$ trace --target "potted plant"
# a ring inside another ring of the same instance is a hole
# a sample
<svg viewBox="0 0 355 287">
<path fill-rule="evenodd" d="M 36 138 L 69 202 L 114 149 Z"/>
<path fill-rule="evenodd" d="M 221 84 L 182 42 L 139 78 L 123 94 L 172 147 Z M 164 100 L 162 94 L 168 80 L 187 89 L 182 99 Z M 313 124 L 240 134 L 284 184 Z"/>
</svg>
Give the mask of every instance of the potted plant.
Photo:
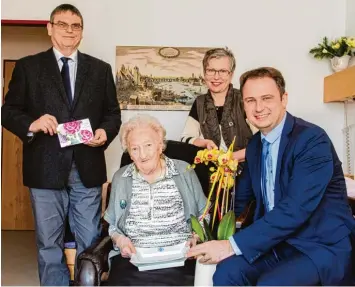
<svg viewBox="0 0 355 287">
<path fill-rule="evenodd" d="M 213 164 L 210 169 L 211 173 L 210 179 L 211 187 L 208 197 L 207 204 L 203 214 L 199 219 L 191 214 L 191 225 L 192 229 L 198 236 L 201 242 L 205 242 L 211 240 L 228 240 L 236 231 L 236 220 L 233 208 L 234 203 L 231 197 L 230 191 L 234 185 L 238 161 L 232 158 L 233 149 L 235 138 L 227 151 L 215 149 L 210 150 L 206 149 L 198 152 L 194 160 L 194 164 L 189 167 L 194 168 L 196 164 Z M 212 286 L 212 277 L 215 271 L 216 264 L 201 264 L 197 259 L 195 274 L 195 286 Z M 217 219 L 218 225 L 216 238 L 212 235 L 212 231 Z M 209 219 L 212 214 L 212 222 L 208 223 L 207 217 Z M 212 204 L 211 198 L 215 196 L 214 204 Z"/>
<path fill-rule="evenodd" d="M 212 278 L 216 268 L 216 264 L 204 264 L 200 263 L 198 258 L 196 262 L 195 277 L 194 286 L 213 286 Z M 236 223 L 234 211 L 230 209 L 223 217 L 219 224 L 218 229 L 217 236 L 216 240 L 228 240 L 236 231 Z M 215 240 L 212 234 L 208 223 L 204 217 L 203 222 L 203 229 L 196 217 L 191 216 L 191 222 L 193 231 L 199 236 L 201 242 L 205 242 L 211 240 Z"/>
<path fill-rule="evenodd" d="M 308 52 L 313 55 L 317 59 L 330 59 L 332 69 L 336 72 L 340 71 L 348 67 L 349 62 L 350 58 L 354 55 L 353 50 L 355 47 L 355 38 L 349 37 L 341 37 L 330 42 L 329 42 L 327 37 L 324 37 L 322 42 Z"/>
</svg>

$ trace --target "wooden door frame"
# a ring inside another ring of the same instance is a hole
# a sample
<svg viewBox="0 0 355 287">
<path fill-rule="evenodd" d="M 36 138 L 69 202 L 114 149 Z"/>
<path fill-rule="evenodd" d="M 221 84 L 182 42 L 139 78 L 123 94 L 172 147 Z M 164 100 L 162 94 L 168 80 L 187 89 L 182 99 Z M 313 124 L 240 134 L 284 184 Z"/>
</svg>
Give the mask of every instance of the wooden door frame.
<svg viewBox="0 0 355 287">
<path fill-rule="evenodd" d="M 9 62 L 15 62 L 15 63 L 19 60 L 8 59 L 4 59 L 3 62 L 3 82 L 5 79 L 4 74 L 5 76 L 6 63 Z M 2 98 L 1 105 L 5 104 L 4 103 L 5 95 L 5 82 L 2 88 Z M 2 156 L 3 148 L 3 132 L 1 132 L 1 154 Z M 1 168 L 2 170 L 3 162 L 3 158 L 1 155 Z M 2 128 L 3 130 L 3 127 Z"/>
<path fill-rule="evenodd" d="M 40 27 L 44 28 L 47 26 L 48 20 L 42 21 L 44 20 L 23 20 L 1 19 L 1 26 L 15 26 L 20 28 L 22 27 L 26 28 L 27 27 Z M 16 217 L 13 217 L 14 222 L 13 229 L 12 227 L 4 229 L 3 222 L 1 224 L 2 230 L 29 230 L 34 230 L 34 222 L 27 222 L 27 223 L 17 225 Z M 6 101 L 5 87 L 6 89 L 5 80 L 5 71 L 9 71 L 4 67 L 10 63 L 15 63 L 19 60 L 4 59 L 2 65 L 3 63 L 3 77 L 4 81 L 3 90 L 2 104 Z M 26 202 L 23 206 L 21 210 L 21 214 L 27 214 L 30 208 L 26 198 Z M 1 155 L 4 151 L 4 144 L 7 139 L 2 132 L 1 135 Z M 1 159 L 1 167 L 3 168 L 5 162 L 3 156 Z M 21 191 L 19 194 L 21 199 L 24 199 L 23 194 Z M 10 82 L 6 82 L 7 86 Z M 33 221 L 33 214 L 31 220 Z M 21 162 L 23 159 L 21 157 Z M 4 131 L 4 128 L 1 129 Z M 3 206 L 3 199 L 2 204 Z M 3 198 L 3 192 L 2 195 Z"/>
<path fill-rule="evenodd" d="M 1 25 L 4 26 L 26 26 L 26 27 L 30 26 L 41 27 L 46 26 L 49 21 L 47 20 L 23 20 L 17 19 L 19 20 L 13 19 L 1 19 Z"/>
<path fill-rule="evenodd" d="M 15 63 L 19 60 L 8 59 L 4 59 L 3 62 L 3 79 L 5 79 L 4 74 L 5 76 L 5 67 L 6 69 L 5 64 L 8 62 L 15 62 Z M 3 85 L 2 90 L 2 100 L 1 104 L 3 105 L 4 104 L 5 94 L 5 85 Z"/>
</svg>

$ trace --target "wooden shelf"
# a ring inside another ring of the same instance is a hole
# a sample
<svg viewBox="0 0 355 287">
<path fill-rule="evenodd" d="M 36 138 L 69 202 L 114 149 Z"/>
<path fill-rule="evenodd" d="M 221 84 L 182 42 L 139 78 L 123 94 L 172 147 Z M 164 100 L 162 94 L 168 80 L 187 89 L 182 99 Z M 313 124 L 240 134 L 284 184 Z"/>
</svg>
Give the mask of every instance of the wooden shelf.
<svg viewBox="0 0 355 287">
<path fill-rule="evenodd" d="M 324 103 L 333 102 L 342 102 L 351 99 L 355 99 L 355 66 L 353 66 L 341 71 L 333 74 L 324 78 Z"/>
</svg>

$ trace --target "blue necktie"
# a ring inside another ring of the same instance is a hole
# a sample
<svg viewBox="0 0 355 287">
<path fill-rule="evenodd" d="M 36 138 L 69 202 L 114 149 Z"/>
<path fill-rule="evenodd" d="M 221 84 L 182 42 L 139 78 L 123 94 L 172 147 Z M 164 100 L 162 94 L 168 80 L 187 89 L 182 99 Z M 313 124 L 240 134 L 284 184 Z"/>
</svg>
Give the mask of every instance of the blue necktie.
<svg viewBox="0 0 355 287">
<path fill-rule="evenodd" d="M 64 86 L 70 105 L 72 105 L 72 100 L 73 102 L 71 87 L 70 77 L 68 61 L 70 60 L 70 58 L 62 57 L 61 59 L 63 63 L 63 68 L 62 66 L 61 74 Z"/>
<path fill-rule="evenodd" d="M 269 148 L 270 144 L 265 138 L 261 140 L 263 145 L 262 148 L 261 171 L 261 181 L 262 181 L 261 185 L 262 195 L 264 203 L 265 208 L 268 212 L 270 210 L 269 201 L 267 196 L 268 182 L 269 181 L 273 179 L 269 176 L 271 171 L 270 168 L 273 168 L 270 165 Z"/>
</svg>

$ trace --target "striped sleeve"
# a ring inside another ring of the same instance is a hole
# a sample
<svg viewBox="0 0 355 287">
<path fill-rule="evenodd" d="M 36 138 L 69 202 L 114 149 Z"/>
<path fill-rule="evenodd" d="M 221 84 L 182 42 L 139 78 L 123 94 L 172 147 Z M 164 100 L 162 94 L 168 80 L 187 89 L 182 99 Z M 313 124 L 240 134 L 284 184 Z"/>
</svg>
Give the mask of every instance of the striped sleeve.
<svg viewBox="0 0 355 287">
<path fill-rule="evenodd" d="M 198 138 L 203 138 L 200 128 L 200 125 L 198 119 L 196 101 L 193 104 L 185 124 L 185 126 L 181 136 L 181 141 L 186 143 L 193 144 L 194 141 Z"/>
</svg>

